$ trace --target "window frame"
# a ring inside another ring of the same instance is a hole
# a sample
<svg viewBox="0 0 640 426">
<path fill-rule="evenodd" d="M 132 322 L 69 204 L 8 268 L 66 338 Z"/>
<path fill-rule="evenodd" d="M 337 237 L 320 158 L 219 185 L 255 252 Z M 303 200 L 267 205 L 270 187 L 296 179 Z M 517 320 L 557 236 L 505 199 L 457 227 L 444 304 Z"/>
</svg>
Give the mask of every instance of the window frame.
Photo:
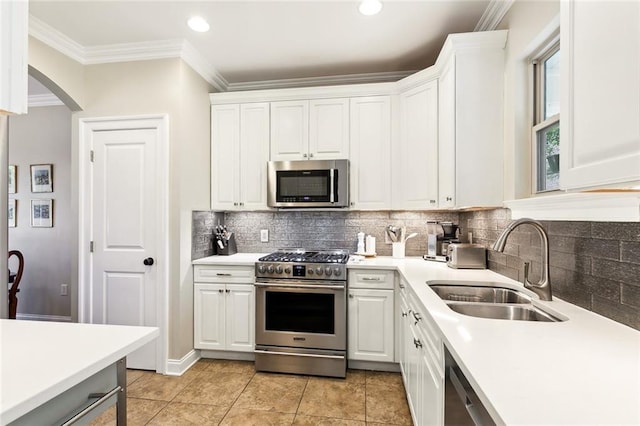
<svg viewBox="0 0 640 426">
<path fill-rule="evenodd" d="M 532 54 L 530 61 L 530 70 L 529 74 L 532 81 L 530 103 L 532 107 L 531 128 L 530 142 L 531 150 L 531 191 L 532 195 L 541 194 L 560 191 L 560 188 L 538 190 L 539 184 L 546 180 L 544 174 L 540 172 L 546 169 L 546 155 L 541 162 L 540 147 L 538 140 L 538 133 L 546 128 L 550 127 L 560 122 L 560 113 L 544 119 L 545 98 L 544 71 L 544 62 L 560 50 L 560 35 L 557 33 Z"/>
</svg>

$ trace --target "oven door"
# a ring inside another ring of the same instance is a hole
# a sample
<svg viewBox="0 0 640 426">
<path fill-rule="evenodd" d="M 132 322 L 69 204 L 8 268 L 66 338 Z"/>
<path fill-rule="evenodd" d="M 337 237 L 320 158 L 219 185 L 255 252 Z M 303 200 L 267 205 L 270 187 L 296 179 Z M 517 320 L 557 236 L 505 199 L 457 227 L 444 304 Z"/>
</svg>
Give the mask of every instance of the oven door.
<svg viewBox="0 0 640 426">
<path fill-rule="evenodd" d="M 345 282 L 313 282 L 305 281 L 285 282 L 273 280 L 266 282 L 256 282 L 256 345 L 321 349 L 346 350 L 346 299 Z"/>
</svg>

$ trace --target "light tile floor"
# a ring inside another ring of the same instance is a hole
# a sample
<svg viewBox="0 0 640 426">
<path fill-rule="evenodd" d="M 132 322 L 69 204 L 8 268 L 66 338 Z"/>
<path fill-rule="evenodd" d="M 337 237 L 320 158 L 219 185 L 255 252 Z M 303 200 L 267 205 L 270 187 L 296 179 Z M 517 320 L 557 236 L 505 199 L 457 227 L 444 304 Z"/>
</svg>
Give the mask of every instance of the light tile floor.
<svg viewBox="0 0 640 426">
<path fill-rule="evenodd" d="M 158 375 L 154 373 L 132 370 L 127 371 L 128 392 L 127 407 L 128 425 L 300 425 L 346 426 L 383 425 L 412 425 L 401 376 L 397 373 L 391 373 L 349 370 L 346 379 L 338 379 L 255 372 L 253 362 L 217 360 L 201 360 L 180 377 Z M 115 425 L 115 406 L 91 422 L 93 426 Z"/>
</svg>

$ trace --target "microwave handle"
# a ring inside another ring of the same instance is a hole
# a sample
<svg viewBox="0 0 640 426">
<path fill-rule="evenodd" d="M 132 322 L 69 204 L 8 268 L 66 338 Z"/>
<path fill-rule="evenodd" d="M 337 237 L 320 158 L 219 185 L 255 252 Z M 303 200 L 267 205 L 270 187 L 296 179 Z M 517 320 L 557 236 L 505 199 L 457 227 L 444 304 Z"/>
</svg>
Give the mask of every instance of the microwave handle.
<svg viewBox="0 0 640 426">
<path fill-rule="evenodd" d="M 336 170 L 334 169 L 330 169 L 330 197 L 329 202 L 334 203 L 335 201 L 335 176 Z"/>
</svg>

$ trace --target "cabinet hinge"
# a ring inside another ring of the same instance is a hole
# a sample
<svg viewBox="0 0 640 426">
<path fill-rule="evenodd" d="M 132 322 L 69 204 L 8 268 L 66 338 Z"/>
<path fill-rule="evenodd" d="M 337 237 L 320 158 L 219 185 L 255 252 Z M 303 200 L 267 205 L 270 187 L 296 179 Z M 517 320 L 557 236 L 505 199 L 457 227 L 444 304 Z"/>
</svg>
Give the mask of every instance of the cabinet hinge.
<svg viewBox="0 0 640 426">
<path fill-rule="evenodd" d="M 93 253 L 94 251 L 94 241 L 90 241 L 89 248 L 90 252 Z"/>
<path fill-rule="evenodd" d="M 94 162 L 94 152 L 92 149 L 90 152 L 90 162 Z"/>
</svg>

